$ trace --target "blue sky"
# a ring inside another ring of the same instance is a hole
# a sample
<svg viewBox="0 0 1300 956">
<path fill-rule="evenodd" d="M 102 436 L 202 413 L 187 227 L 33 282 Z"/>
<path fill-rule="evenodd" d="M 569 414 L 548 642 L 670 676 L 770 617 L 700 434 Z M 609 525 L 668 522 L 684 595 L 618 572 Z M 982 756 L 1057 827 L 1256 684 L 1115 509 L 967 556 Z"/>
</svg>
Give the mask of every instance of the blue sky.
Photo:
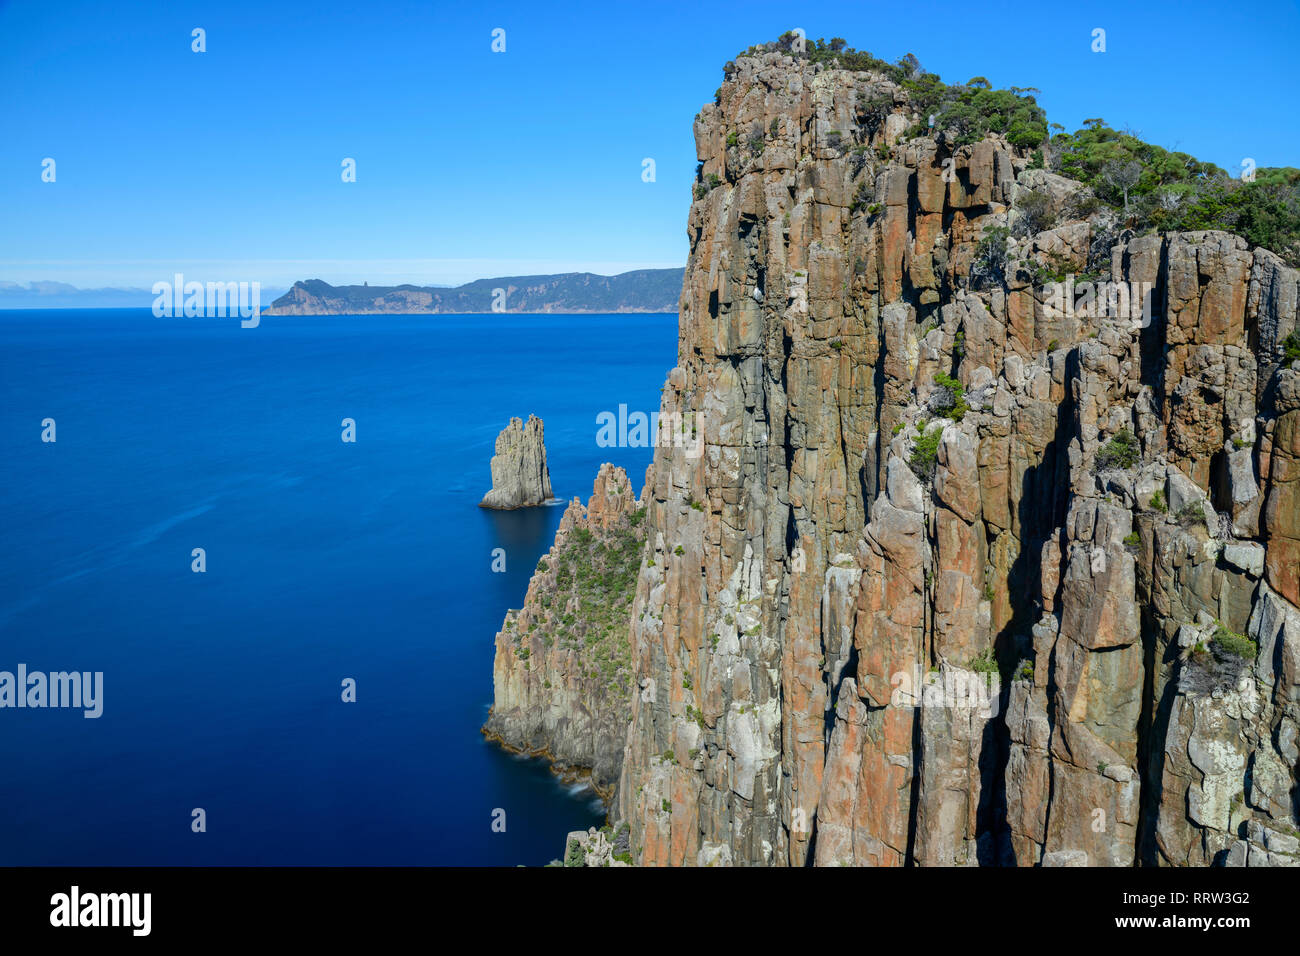
<svg viewBox="0 0 1300 956">
<path fill-rule="evenodd" d="M 1296 2 L 1135 4 L 845 2 L 831 3 L 561 3 L 331 2 L 95 3 L 0 0 L 0 222 L 0 281 L 62 280 L 83 286 L 146 286 L 179 270 L 198 280 L 257 280 L 274 287 L 312 276 L 335 282 L 456 282 L 504 274 L 585 270 L 605 273 L 685 263 L 687 210 L 694 165 L 692 118 L 721 82 L 722 65 L 742 49 L 799 26 L 811 37 L 838 36 L 889 61 L 909 51 L 951 83 L 984 74 L 996 85 L 1036 86 L 1050 119 L 1072 129 L 1092 115 L 1236 171 L 1245 156 L 1262 165 L 1300 165 L 1300 125 L 1295 122 L 1300 15 Z M 340 182 L 342 158 L 357 160 L 357 183 Z M 491 53 L 491 30 L 506 29 L 506 53 Z M 194 27 L 206 30 L 207 53 L 190 51 Z M 56 159 L 57 182 L 41 182 L 43 158 Z M 657 182 L 640 179 L 644 157 L 656 159 Z M 1106 29 L 1106 53 L 1090 51 L 1096 27 Z"/>
</svg>

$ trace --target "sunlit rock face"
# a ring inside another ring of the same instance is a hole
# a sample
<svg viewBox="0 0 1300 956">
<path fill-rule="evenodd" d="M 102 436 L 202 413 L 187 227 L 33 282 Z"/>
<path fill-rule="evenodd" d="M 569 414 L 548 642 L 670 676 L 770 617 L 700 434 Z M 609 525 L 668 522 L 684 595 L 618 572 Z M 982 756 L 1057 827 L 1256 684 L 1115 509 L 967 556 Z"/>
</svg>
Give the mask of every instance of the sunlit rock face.
<svg viewBox="0 0 1300 956">
<path fill-rule="evenodd" d="M 920 118 L 889 79 L 769 53 L 739 57 L 694 123 L 700 170 L 687 226 L 691 244 L 682 301 L 678 363 L 663 389 L 661 419 L 691 430 L 698 443 L 660 441 L 645 501 L 647 540 L 630 620 L 633 694 L 614 817 L 630 824 L 633 860 L 644 865 L 992 865 L 1279 864 L 1296 862 L 1300 510 L 1300 385 L 1279 344 L 1296 327 L 1297 271 L 1226 232 L 1133 236 L 1102 214 L 1071 219 L 1067 210 L 1084 186 L 1029 166 L 1030 155 L 995 137 L 955 148 L 944 137 L 900 139 Z M 1134 293 L 1124 308 L 1106 308 L 1104 293 L 1080 309 L 1044 276 L 1063 274 Z M 1018 212 L 1028 192 L 1047 193 L 1061 212 L 1047 230 L 1028 232 Z M 981 240 L 990 225 L 1010 228 L 1003 265 L 991 270 Z"/>
</svg>

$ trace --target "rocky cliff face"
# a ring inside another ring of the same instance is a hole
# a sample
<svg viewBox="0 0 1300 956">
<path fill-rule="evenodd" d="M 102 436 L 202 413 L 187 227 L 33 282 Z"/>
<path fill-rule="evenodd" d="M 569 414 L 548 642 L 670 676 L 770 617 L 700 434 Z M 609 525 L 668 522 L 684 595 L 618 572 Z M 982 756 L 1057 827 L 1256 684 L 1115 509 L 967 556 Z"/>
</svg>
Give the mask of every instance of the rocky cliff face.
<svg viewBox="0 0 1300 956">
<path fill-rule="evenodd" d="M 1300 374 L 1283 363 L 1282 339 L 1295 328 L 1298 276 L 1275 256 L 1224 232 L 1133 236 L 1104 215 L 1070 219 L 1079 185 L 1029 167 L 1029 157 L 996 137 L 958 148 L 928 137 L 899 143 L 900 133 L 919 120 L 889 80 L 767 53 L 739 58 L 694 126 L 701 172 L 687 227 L 691 242 L 681 314 L 679 356 L 663 394 L 661 416 L 688 416 L 703 433 L 704 455 L 660 446 L 645 500 L 648 541 L 630 617 L 634 690 L 614 817 L 628 822 L 638 864 L 834 865 L 1296 864 L 1298 730 L 1300 719 Z M 1133 290 L 1142 310 L 1053 304 L 1064 275 Z M 1061 213 L 1044 225 L 1023 214 L 1029 193 L 1046 194 Z M 580 712 L 581 705 L 519 695 L 520 705 Z M 1009 228 L 1010 241 L 980 244 L 988 226 Z"/>
<path fill-rule="evenodd" d="M 625 471 L 607 463 L 600 470 L 586 508 L 575 497 L 566 509 L 550 552 L 540 560 L 521 609 L 508 612 L 497 638 L 494 668 L 494 703 L 483 732 L 514 750 L 547 756 L 560 771 L 589 771 L 595 790 L 609 797 L 618 778 L 630 710 L 631 680 L 629 630 L 631 603 L 645 539 L 644 517 Z"/>
<path fill-rule="evenodd" d="M 544 444 L 544 427 L 542 419 L 530 414 L 527 424 L 514 417 L 496 439 L 495 453 L 490 462 L 492 487 L 480 502 L 481 507 L 496 509 L 512 509 L 541 504 L 553 498 Z"/>
</svg>

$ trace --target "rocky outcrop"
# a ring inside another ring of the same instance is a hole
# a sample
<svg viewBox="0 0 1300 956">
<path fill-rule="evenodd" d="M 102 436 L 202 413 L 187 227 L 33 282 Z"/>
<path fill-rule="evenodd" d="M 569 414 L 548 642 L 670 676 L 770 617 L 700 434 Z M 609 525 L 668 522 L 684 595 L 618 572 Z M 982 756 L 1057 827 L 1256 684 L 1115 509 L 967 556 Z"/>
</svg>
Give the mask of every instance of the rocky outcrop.
<svg viewBox="0 0 1300 956">
<path fill-rule="evenodd" d="M 565 855 L 563 861 L 553 861 L 550 866 L 579 867 L 625 867 L 630 865 L 629 829 L 625 824 L 616 831 L 609 825 L 599 830 L 593 827 L 585 831 L 572 831 L 567 835 Z"/>
<path fill-rule="evenodd" d="M 539 561 L 521 609 L 509 611 L 497 636 L 494 669 L 494 702 L 483 733 L 514 750 L 546 756 L 561 773 L 588 774 L 595 789 L 608 798 L 618 778 L 630 709 L 631 681 L 629 630 L 631 603 L 645 539 L 644 516 L 624 470 L 607 463 L 601 467 L 586 507 L 576 498 L 567 506 L 550 552 Z"/>
<path fill-rule="evenodd" d="M 1221 232 L 1133 236 L 1104 214 L 1029 233 L 1018 211 L 1027 191 L 1046 191 L 1060 208 L 1081 186 L 1029 167 L 1031 157 L 997 137 L 958 147 L 945 134 L 900 142 L 900 133 L 922 119 L 890 80 L 768 52 L 738 58 L 694 125 L 701 171 L 688 226 L 691 243 L 681 314 L 679 359 L 664 388 L 661 416 L 690 416 L 704 435 L 702 456 L 660 446 L 647 499 L 648 546 L 630 624 L 636 684 L 615 818 L 628 821 L 637 863 L 680 865 L 1102 865 L 1290 862 L 1296 821 L 1297 446 L 1295 371 L 1282 367 L 1279 341 L 1296 326 L 1297 273 L 1274 255 Z M 1060 276 L 1123 288 L 1123 310 L 1104 295 L 1060 309 Z M 981 242 L 989 226 L 1008 228 L 1008 242 Z"/>
<path fill-rule="evenodd" d="M 553 499 L 544 443 L 543 420 L 531 414 L 526 423 L 514 417 L 496 439 L 494 455 L 491 460 L 492 488 L 480 502 L 481 507 L 505 510 L 538 505 Z"/>
</svg>

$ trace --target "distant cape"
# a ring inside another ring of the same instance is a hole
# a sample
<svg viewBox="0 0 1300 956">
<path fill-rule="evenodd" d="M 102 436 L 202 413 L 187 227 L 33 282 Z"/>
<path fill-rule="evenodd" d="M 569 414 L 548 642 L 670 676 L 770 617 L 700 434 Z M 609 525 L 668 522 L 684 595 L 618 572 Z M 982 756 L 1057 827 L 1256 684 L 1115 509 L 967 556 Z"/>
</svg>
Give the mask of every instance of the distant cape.
<svg viewBox="0 0 1300 956">
<path fill-rule="evenodd" d="M 456 287 L 388 286 L 334 286 L 317 279 L 300 281 L 263 311 L 263 315 L 313 315 L 435 313 L 636 313 L 677 312 L 684 272 L 683 268 L 636 270 L 613 276 L 578 273 L 505 277 L 482 279 Z"/>
</svg>

